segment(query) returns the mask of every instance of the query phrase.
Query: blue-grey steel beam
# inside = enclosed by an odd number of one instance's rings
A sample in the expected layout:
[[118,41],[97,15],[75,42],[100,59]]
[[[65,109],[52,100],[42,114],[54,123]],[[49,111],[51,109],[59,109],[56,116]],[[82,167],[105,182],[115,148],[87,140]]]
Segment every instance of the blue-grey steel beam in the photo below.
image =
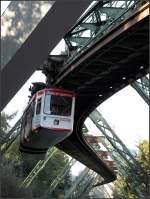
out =
[[11,99],[23,85],[36,69],[37,67],[41,66],[46,59],[48,55],[66,33],[75,23],[82,13],[90,4],[92,0],[80,1],[77,2],[73,0],[74,1],[56,1],[54,5],[34,30],[32,33],[21,47],[16,53],[10,61],[5,65],[1,71],[2,80],[1,83],[1,109],[3,109]]
[[145,76],[141,78],[132,83],[131,85],[138,93],[149,106],[149,80],[147,76]]

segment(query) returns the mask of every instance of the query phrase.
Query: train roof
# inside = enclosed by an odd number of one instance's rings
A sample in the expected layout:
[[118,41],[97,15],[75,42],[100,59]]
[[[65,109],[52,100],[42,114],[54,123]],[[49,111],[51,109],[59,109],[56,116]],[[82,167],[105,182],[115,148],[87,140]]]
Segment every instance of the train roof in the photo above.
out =
[[59,94],[57,93],[64,94],[68,94],[72,96],[75,96],[75,92],[74,91],[66,90],[68,89],[54,88],[44,88],[46,89],[39,90],[36,94],[38,95],[44,93],[48,93],[48,92],[52,93],[56,93]]

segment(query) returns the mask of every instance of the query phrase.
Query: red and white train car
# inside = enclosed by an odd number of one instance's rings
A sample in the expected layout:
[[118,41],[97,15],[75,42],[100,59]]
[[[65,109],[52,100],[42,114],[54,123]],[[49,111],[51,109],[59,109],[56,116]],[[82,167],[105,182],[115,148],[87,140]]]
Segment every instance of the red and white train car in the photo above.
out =
[[49,147],[53,146],[64,140],[66,138],[72,133],[73,129],[74,116],[75,104],[75,93],[71,91],[62,89],[54,88],[47,89],[47,88],[37,92],[32,98],[29,103],[24,113],[22,118],[22,122],[20,140],[20,148],[19,146],[21,152],[32,153],[45,153]]

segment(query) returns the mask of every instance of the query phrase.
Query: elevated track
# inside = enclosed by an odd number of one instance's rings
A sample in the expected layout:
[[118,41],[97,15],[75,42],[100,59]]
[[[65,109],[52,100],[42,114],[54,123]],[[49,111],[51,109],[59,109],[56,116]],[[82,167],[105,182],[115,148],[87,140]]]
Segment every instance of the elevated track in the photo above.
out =
[[[149,29],[148,21],[149,13],[149,2],[138,1],[136,6],[136,0],[134,5],[128,9],[112,22],[105,33],[106,34],[98,34],[94,35],[94,39],[90,40],[89,43],[83,43],[87,48],[80,47],[79,51],[74,52],[63,64],[59,62],[58,67],[57,66],[57,62],[53,64],[57,74],[52,78],[49,76],[52,85],[58,87],[73,90],[77,94],[76,99],[76,103],[74,129],[72,135],[62,142],[57,145],[57,147],[73,157],[103,177],[104,180],[102,184],[111,182],[116,179],[116,176],[103,161],[93,150],[89,145],[83,135],[82,131],[83,123],[90,113],[99,105],[111,96],[126,86],[148,73],[148,55],[149,49],[148,45]],[[90,24],[83,24],[81,19],[82,26],[91,27]],[[5,103],[5,96],[3,92],[3,106]],[[10,64],[15,60],[17,65],[17,61],[14,57]],[[6,75],[3,78],[3,82],[5,82]],[[130,14],[125,16],[129,10]],[[77,41],[77,36],[73,41]],[[71,29],[72,32],[76,26]],[[82,37],[82,41],[86,41]],[[79,25],[80,19],[77,24]],[[113,22],[117,21],[117,23]]]

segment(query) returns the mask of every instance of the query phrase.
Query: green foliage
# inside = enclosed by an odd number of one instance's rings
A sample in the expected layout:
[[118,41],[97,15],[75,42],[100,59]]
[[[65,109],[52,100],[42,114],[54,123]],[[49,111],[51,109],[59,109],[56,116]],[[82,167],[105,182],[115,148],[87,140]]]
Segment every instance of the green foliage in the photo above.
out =
[[16,175],[15,168],[12,164],[8,164],[10,163],[3,159],[3,163],[1,165],[1,196],[4,197],[9,198],[13,198],[32,197],[32,193],[30,189],[25,190],[24,188],[20,189],[19,190],[19,186],[23,179]]
[[[53,181],[62,171],[69,160],[67,156],[62,152],[58,150],[52,157],[46,165],[44,169],[38,174],[33,182],[32,182],[30,187],[25,189],[23,188],[20,189],[19,186],[31,171],[37,163],[39,160],[43,158],[41,155],[37,155],[21,153],[18,148],[19,144],[19,136],[8,149],[4,154],[1,160],[1,164],[2,170],[1,169],[2,177],[2,186],[1,188],[3,197],[16,197],[14,198],[21,197],[43,197],[43,195],[48,189],[50,185]],[[60,193],[64,193],[64,190],[69,186],[71,181],[70,174],[68,173],[65,177],[60,183],[52,195],[52,197],[57,197],[59,192]],[[2,113],[2,117],[1,119],[2,123],[1,130],[1,135],[6,135],[10,128],[9,121],[14,118],[15,114],[13,114],[9,116],[4,113]]]
[[[56,177],[56,176],[60,175],[60,174],[64,168],[66,164],[69,160],[66,155],[62,152],[58,150],[52,157],[48,163],[46,164],[45,168],[41,171],[33,182],[31,186],[32,186],[33,192],[34,197],[42,197],[43,195],[43,193],[48,193],[48,190],[50,185]],[[64,192],[65,188],[70,184],[70,174],[68,174],[59,184],[56,188],[56,189],[52,194],[51,196],[56,198],[61,191]],[[39,188],[40,186],[40,190]]]
[[11,120],[16,116],[17,112],[13,113],[14,114],[9,115],[4,112],[2,112],[1,115],[1,119],[0,132],[0,136],[3,137],[7,132],[8,134],[8,132],[10,128],[9,121]]
[[47,11],[50,6],[51,2],[49,1],[12,1],[8,9],[4,15],[2,17],[1,27],[3,27],[2,30],[6,30],[1,32],[1,65],[3,66],[7,63],[17,51],[21,45],[26,39],[30,34],[32,31],[41,20],[43,16],[43,12],[46,8]]
[[114,184],[113,191],[113,196],[116,198],[138,199],[139,197],[139,193],[137,193],[137,187],[141,193],[142,193],[144,197],[147,197],[148,195],[148,177],[150,173],[149,168],[149,143],[147,140],[143,140],[137,147],[137,154],[136,159],[143,169],[138,175],[140,180],[136,182],[136,185],[131,181],[132,177],[132,172],[130,168],[128,166],[126,169],[126,176],[118,176],[118,177]]
[[142,141],[144,142],[139,143],[138,147],[137,145],[138,149],[137,158],[138,161],[149,176],[150,173],[149,168],[149,142],[146,140]]

